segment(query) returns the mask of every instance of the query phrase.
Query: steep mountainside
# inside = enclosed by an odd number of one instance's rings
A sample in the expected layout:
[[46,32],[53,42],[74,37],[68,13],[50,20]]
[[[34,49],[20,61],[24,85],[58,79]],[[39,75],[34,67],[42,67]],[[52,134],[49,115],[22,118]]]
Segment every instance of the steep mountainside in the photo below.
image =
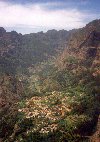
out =
[[58,31],[54,30],[47,31],[46,33],[41,32],[24,35],[19,34],[14,31],[9,33],[2,28],[0,28],[0,73],[2,77],[0,77],[0,96],[1,114],[2,118],[0,122],[0,138],[5,142],[22,142],[20,141],[29,142],[70,142],[88,142],[91,136],[95,130],[99,115],[100,111],[100,20],[94,20],[83,28],[76,30],[67,31],[63,30]]
[[[76,58],[76,59],[81,66],[86,67],[95,68],[94,72],[95,71],[99,73],[100,59],[100,20],[94,20],[94,21],[86,25],[87,26],[83,28],[78,30],[73,34],[68,42],[67,47],[68,45],[68,49],[65,49],[62,54],[62,55],[58,57],[58,64],[61,65],[62,68],[65,68],[69,66],[71,67],[69,68],[73,67],[69,65],[67,61],[68,58]],[[78,63],[76,66],[77,70],[79,68]],[[59,61],[60,59],[60,63]]]
[[[94,20],[88,24],[83,28],[78,30],[73,34],[68,42],[67,47],[68,45],[68,49],[65,49],[62,54],[58,58],[56,61],[56,64],[61,71],[65,70],[65,73],[67,69],[69,71],[77,78],[75,81],[75,78],[73,84],[75,84],[75,82],[78,86],[80,84],[90,88],[91,92],[94,96],[96,96],[97,99],[100,103],[100,20]],[[97,130],[91,139],[91,141],[98,142],[96,141],[100,141],[100,129],[97,124]],[[98,106],[98,115],[100,112],[100,106]],[[98,118],[98,125],[100,120]]]
[[18,34],[18,33],[14,31],[10,32],[6,32],[1,26],[0,31],[0,66],[1,66],[0,70],[1,74],[3,72],[15,74],[20,73],[22,73],[26,71],[28,67],[34,66],[34,64],[38,64],[40,62],[47,60],[55,55],[56,55],[56,53],[61,51],[65,46],[70,34],[74,32],[74,30],[70,31],[69,32],[64,30],[59,31],[53,30],[45,32],[47,33],[39,32],[41,33],[36,33],[25,35]]
[[19,64],[19,59],[18,61],[19,55],[21,48],[22,35],[17,33],[18,32],[13,31],[11,32],[7,32],[3,29],[5,28],[0,28],[0,73],[13,73],[15,72],[17,67]]

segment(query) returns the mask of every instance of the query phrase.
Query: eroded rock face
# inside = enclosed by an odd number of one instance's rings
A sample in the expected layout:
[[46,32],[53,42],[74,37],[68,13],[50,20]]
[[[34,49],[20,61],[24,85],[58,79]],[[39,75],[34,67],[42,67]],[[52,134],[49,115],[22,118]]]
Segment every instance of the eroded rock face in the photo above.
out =
[[[88,62],[90,59],[91,61],[91,63],[89,64],[87,64],[87,66],[92,67],[92,68],[98,66],[96,65],[100,65],[100,20],[96,20],[86,25],[86,27],[79,29],[74,33],[72,35],[68,42],[67,48],[68,46],[68,48],[64,50],[60,57],[58,57],[58,61],[60,58],[60,62],[59,62],[61,66],[66,68],[67,66],[67,58],[71,57],[72,56],[79,60],[80,64],[82,61],[82,64],[86,64],[86,60]],[[65,61],[66,59],[66,63]]]

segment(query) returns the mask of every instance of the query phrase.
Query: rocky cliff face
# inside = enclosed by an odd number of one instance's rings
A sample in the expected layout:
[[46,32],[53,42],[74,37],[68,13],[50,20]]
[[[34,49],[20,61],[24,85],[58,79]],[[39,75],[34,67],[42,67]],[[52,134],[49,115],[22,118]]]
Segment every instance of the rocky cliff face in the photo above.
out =
[[[83,28],[79,29],[73,34],[72,35],[68,42],[67,47],[63,52],[58,58],[56,61],[56,65],[58,66],[59,70],[68,70],[70,73],[71,71],[74,76],[75,74],[77,84],[83,84],[87,86],[89,85],[91,89],[92,94],[97,95],[97,100],[100,101],[100,20],[94,20],[88,24]],[[100,133],[99,123],[99,119],[98,117],[97,129],[92,138],[91,137],[91,141],[95,142],[100,141],[99,133]],[[99,105],[98,107],[99,111],[100,111]]]
[[92,22],[86,25],[87,26],[81,29],[79,29],[73,34],[72,35],[68,42],[68,46],[67,44],[68,49],[65,49],[64,51],[58,59],[59,59],[63,62],[61,62],[62,66],[66,67],[67,62],[64,62],[68,60],[66,59],[72,56],[78,59],[80,63],[84,63],[85,66],[87,60],[88,62],[91,58],[91,60],[90,64],[86,64],[89,65],[91,67],[96,67],[100,65],[100,20],[96,20]]

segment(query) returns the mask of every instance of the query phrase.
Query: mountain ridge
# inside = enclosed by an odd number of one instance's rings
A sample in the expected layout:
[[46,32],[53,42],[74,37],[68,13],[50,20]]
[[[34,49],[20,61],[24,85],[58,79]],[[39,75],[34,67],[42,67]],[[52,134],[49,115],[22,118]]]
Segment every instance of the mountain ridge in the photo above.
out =
[[14,31],[10,32],[6,32],[4,28],[0,28],[0,95],[0,104],[2,108],[0,111],[0,138],[5,142],[21,141],[46,142],[51,142],[52,141],[57,142],[74,141],[72,142],[83,141],[88,141],[96,127],[97,122],[100,111],[100,20],[94,20],[82,28],[77,30],[73,30],[69,32],[64,30],[57,31],[55,30],[51,30],[45,33],[41,32],[37,33],[33,33],[25,35],[21,35]]

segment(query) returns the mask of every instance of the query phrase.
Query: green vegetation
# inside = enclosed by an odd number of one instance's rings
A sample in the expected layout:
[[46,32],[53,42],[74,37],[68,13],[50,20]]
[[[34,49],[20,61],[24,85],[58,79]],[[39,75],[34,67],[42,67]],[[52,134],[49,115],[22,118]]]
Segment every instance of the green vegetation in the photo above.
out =
[[[0,42],[2,49],[5,47],[9,50],[0,52],[0,60],[1,64],[0,73],[1,77],[3,75],[0,79],[1,99],[0,106],[1,104],[0,117],[0,138],[2,138],[4,142],[69,142],[89,142],[88,135],[89,137],[95,128],[100,109],[100,82],[99,63],[94,69],[95,59],[97,57],[82,56],[82,58],[80,57],[80,52],[83,52],[83,48],[78,54],[75,49],[73,54],[65,56],[67,54],[60,55],[63,49],[62,47],[66,41],[66,38],[68,38],[68,32],[64,31],[58,31],[53,30],[46,33],[40,33],[21,36],[14,32],[9,35],[13,37],[10,40],[1,38],[3,39]],[[59,56],[61,57],[59,62]],[[60,62],[60,64],[57,63]]]
[[[91,94],[90,94],[88,89],[81,85],[82,86],[72,87],[70,86],[69,88],[65,90],[60,92],[56,91],[50,92],[47,95],[47,92],[43,95],[31,97],[31,98],[25,101],[25,100],[18,103],[18,113],[16,118],[16,122],[12,122],[15,123],[12,131],[10,128],[10,132],[5,141],[6,142],[10,141],[9,140],[17,142],[17,141],[22,142],[32,141],[36,142],[44,141],[42,142],[50,141],[54,140],[54,142],[60,141],[59,142],[65,141],[72,142],[82,141],[80,140],[85,139],[85,135],[88,135],[94,127],[96,122],[97,112],[99,111],[100,105],[98,100]],[[10,121],[14,121],[10,117]],[[7,123],[9,123],[9,119],[7,119]]]

